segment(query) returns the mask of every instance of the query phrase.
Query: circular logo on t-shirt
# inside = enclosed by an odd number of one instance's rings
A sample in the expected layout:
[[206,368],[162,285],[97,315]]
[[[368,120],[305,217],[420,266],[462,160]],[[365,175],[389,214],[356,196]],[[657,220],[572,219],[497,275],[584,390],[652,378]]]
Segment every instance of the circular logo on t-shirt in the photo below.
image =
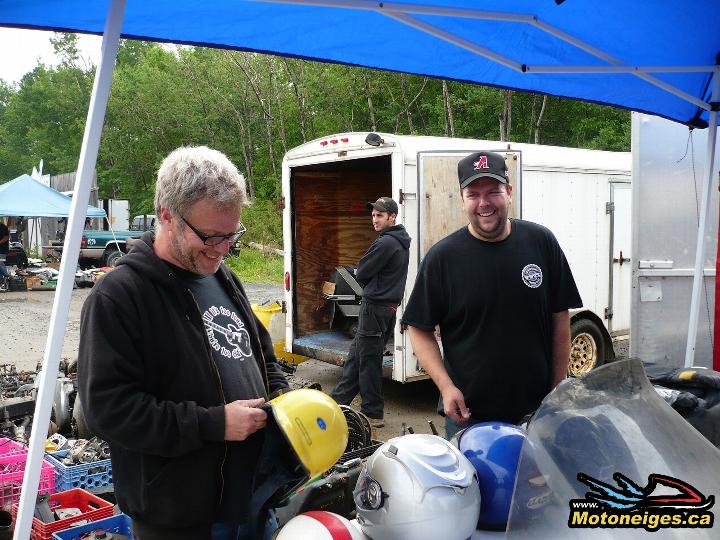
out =
[[530,288],[538,288],[542,283],[542,271],[538,265],[534,264],[527,264],[523,269],[521,274],[523,282]]

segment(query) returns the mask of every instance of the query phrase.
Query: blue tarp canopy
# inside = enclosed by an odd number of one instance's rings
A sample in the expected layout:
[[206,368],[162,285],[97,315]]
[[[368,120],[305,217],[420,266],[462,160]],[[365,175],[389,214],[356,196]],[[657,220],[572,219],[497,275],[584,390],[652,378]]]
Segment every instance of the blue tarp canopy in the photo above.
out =
[[[653,0],[417,0],[411,2],[383,2],[363,0],[214,0],[206,3],[193,0],[127,0],[121,37],[247,50],[411,73],[582,99],[655,114],[683,123],[702,126],[708,117],[711,72],[720,52],[720,6],[716,0]],[[108,1],[64,0],[60,7],[56,0],[3,0],[0,4],[0,25],[102,34],[108,12]]]
[[[69,217],[72,199],[47,186],[27,175],[23,175],[0,186],[0,216],[51,217]],[[86,217],[106,217],[105,211],[99,208],[88,205]]]

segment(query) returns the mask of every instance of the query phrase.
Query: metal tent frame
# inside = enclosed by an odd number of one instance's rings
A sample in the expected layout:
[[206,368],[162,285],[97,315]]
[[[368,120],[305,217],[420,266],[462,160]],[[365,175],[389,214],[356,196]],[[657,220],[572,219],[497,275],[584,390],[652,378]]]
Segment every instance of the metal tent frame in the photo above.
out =
[[[704,258],[706,254],[705,234],[713,175],[720,92],[720,67],[713,65],[627,65],[621,60],[542,20],[535,15],[396,2],[378,2],[363,0],[258,0],[250,3],[272,3],[287,6],[315,6],[328,9],[373,11],[442,41],[469,51],[521,74],[592,74],[611,73],[632,75],[707,112],[710,131],[707,144],[703,189],[685,362],[686,367],[693,364],[698,322]],[[126,9],[126,0],[110,0],[103,35],[101,62],[97,68],[79,160],[78,171],[60,271],[60,277],[53,307],[40,381],[27,465],[25,472],[14,538],[18,540],[29,538],[44,449],[45,434],[50,418],[55,377],[58,369],[71,295],[75,261],[78,256],[83,223],[83,206],[79,202],[89,200],[92,175],[96,162],[114,66]],[[448,17],[527,24],[583,51],[608,65],[539,65],[525,64],[470,41],[429,22],[423,16]],[[687,73],[708,73],[713,81],[710,99],[705,101],[656,77],[656,73],[672,74]],[[48,27],[39,22],[35,27]],[[237,48],[235,44],[228,44],[228,48]]]

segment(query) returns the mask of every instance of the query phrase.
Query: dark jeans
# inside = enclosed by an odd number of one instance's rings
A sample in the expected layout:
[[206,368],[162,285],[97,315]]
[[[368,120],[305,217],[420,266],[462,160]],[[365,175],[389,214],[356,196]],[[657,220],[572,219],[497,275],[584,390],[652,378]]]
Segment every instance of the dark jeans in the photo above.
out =
[[339,404],[349,405],[359,391],[361,398],[361,412],[370,418],[377,419],[383,418],[384,401],[382,391],[382,364],[384,347],[393,331],[395,324],[395,309],[387,305],[374,304],[363,301],[361,305],[357,333],[351,345],[348,357],[344,365],[341,379],[331,395]]

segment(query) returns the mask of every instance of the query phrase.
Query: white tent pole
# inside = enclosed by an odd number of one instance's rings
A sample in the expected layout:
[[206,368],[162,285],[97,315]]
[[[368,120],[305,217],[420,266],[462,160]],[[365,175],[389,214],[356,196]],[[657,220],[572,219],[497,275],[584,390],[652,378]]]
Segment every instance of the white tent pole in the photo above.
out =
[[[717,133],[718,118],[718,111],[710,111],[705,166],[700,218],[698,229],[694,275],[685,358],[685,368],[694,366],[694,358],[697,335],[700,306],[700,297],[704,276],[704,268],[706,253],[706,230],[710,201],[710,192],[713,182],[714,161]],[[710,103],[717,103],[720,96],[720,78],[716,71],[714,75]]]
[[126,0],[111,0],[103,37],[101,61],[96,71],[94,83],[79,160],[78,170],[64,245],[58,285],[55,295],[43,362],[40,374],[27,463],[25,471],[14,535],[14,540],[27,540],[30,536],[49,422],[68,314],[80,247],[80,243],[108,100],[125,8]]

